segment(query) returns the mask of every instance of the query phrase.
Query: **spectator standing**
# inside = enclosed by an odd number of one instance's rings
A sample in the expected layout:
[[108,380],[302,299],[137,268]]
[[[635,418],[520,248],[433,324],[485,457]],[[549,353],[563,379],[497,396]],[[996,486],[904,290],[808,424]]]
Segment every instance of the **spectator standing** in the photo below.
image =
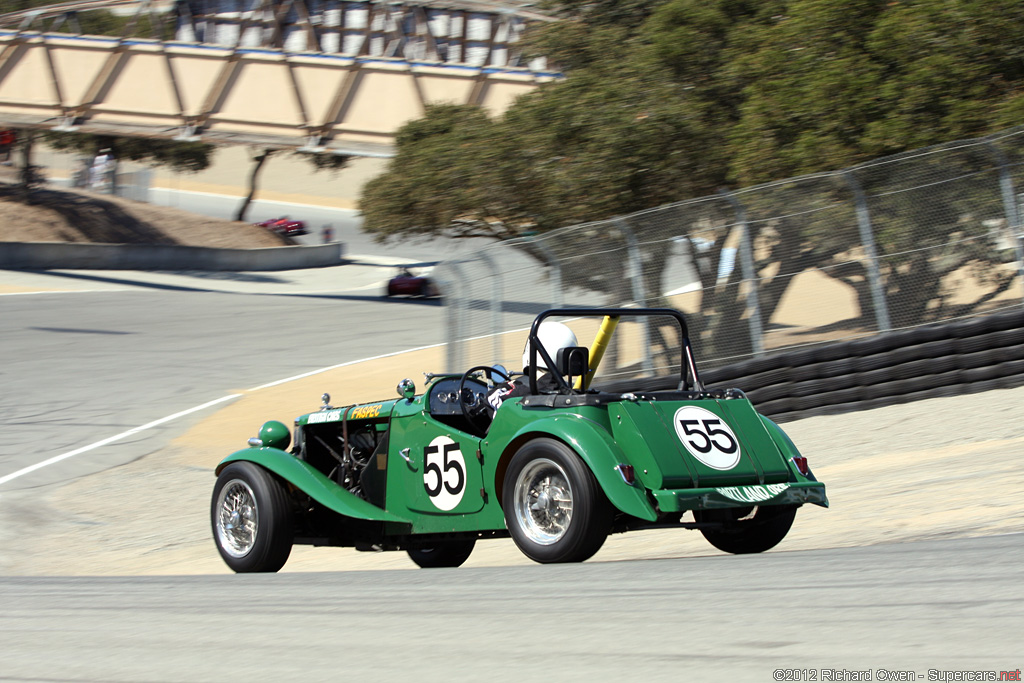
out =
[[105,190],[109,187],[110,183],[109,173],[113,166],[109,148],[104,148],[94,158],[90,176],[90,184],[94,189],[101,190]]

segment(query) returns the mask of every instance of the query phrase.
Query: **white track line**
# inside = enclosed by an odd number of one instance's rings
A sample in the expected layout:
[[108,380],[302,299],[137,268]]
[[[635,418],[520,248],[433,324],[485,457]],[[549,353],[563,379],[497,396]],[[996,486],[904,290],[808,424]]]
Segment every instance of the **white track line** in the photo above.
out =
[[416,348],[399,351],[342,363],[327,367],[311,371],[259,386],[248,391],[256,391],[276,386],[319,374],[336,369],[361,363],[401,355],[407,353],[431,349],[445,345],[441,343]]
[[[225,396],[203,404],[148,423],[88,445],[53,457],[4,476],[0,478],[0,485],[50,465],[109,444],[193,413],[242,396],[236,393]],[[255,387],[247,391],[252,392],[280,385],[336,369],[361,363],[439,347],[445,344],[435,344],[361,359],[338,364],[304,373]]]
[[154,421],[80,448],[76,449],[24,468],[8,475],[0,477],[0,485],[42,468],[120,440],[192,413],[200,411],[218,404],[241,396],[241,394],[231,394],[203,404]]

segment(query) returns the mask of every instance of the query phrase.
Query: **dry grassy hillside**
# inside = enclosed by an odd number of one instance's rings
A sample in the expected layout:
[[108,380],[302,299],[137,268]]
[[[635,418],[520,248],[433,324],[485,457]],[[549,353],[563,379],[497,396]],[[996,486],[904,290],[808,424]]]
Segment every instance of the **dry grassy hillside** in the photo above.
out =
[[158,244],[231,248],[253,248],[291,245],[291,240],[262,228],[239,222],[204,217],[174,208],[166,207],[83,191],[42,187],[31,192],[29,203],[24,202],[21,192],[13,185],[0,184],[0,241],[41,241]]

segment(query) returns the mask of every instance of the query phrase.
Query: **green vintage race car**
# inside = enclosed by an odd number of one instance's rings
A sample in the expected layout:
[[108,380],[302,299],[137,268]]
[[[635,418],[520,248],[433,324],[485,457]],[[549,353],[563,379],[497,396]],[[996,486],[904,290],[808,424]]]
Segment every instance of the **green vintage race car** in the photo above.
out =
[[[334,408],[326,394],[320,409],[294,420],[294,440],[284,423],[267,421],[247,447],[219,463],[211,507],[212,533],[223,560],[236,572],[278,571],[285,563],[294,544],[354,547],[361,550],[405,550],[420,567],[456,567],[469,557],[478,539],[511,536],[524,555],[543,563],[584,561],[598,551],[609,533],[665,527],[698,529],[715,547],[730,553],[760,553],[778,544],[790,529],[797,509],[806,502],[828,507],[824,484],[818,482],[793,443],[775,423],[757,413],[740,389],[707,389],[700,381],[683,314],[671,309],[566,309],[545,311],[536,318],[529,333],[528,394],[506,400],[497,410],[487,408],[486,393],[509,377],[502,367],[475,366],[462,374],[427,375],[422,394],[408,378],[398,385],[399,398]],[[680,356],[673,363],[674,378],[669,389],[590,388],[595,370],[620,319],[676,324]],[[592,347],[570,347],[550,357],[537,335],[543,321],[556,316],[602,323]],[[549,374],[557,388],[544,394],[538,388],[537,366],[560,370]]]

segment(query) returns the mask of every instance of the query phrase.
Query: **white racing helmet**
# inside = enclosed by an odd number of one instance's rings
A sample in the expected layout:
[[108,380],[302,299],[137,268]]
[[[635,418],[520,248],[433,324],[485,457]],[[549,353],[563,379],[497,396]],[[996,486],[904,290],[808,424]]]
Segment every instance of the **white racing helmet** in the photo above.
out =
[[[553,360],[557,360],[557,354],[560,349],[578,346],[577,338],[570,328],[563,323],[551,321],[541,322],[537,335],[543,348]],[[525,347],[522,360],[524,373],[530,362],[530,343],[528,339]],[[547,369],[546,362],[543,356],[538,351],[537,356],[537,368]]]

